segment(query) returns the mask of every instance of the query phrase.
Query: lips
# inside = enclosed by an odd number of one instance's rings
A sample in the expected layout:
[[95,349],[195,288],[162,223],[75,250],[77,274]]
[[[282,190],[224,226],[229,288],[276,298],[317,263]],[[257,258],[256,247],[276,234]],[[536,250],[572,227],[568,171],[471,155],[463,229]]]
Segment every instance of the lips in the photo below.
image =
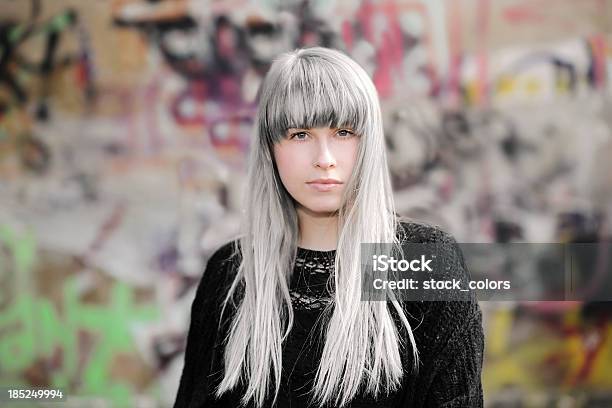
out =
[[307,184],[342,184],[342,182],[338,180],[330,178],[325,178],[327,179],[317,179],[307,182]]
[[315,190],[319,192],[326,192],[331,191],[341,186],[342,182],[335,179],[328,178],[326,179],[318,179],[310,181],[305,183]]

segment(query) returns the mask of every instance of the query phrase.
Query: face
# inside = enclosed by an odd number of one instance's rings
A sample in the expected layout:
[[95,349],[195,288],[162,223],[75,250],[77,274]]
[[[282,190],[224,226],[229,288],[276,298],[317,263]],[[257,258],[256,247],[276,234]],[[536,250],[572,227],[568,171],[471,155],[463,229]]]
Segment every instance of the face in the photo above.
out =
[[299,210],[308,211],[312,213],[324,215],[336,211],[340,208],[342,194],[351,175],[356,161],[359,143],[359,137],[349,128],[316,128],[306,129],[290,128],[282,140],[274,145],[274,156],[281,180],[286,189],[296,202]]

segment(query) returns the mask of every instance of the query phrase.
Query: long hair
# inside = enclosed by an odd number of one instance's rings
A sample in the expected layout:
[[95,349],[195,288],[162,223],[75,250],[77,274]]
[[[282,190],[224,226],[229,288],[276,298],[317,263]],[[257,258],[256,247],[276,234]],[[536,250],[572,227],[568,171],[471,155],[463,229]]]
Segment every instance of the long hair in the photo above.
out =
[[[361,278],[360,265],[361,243],[394,243],[399,246],[397,235],[398,221],[396,217],[386,156],[381,113],[376,89],[365,71],[355,62],[340,51],[316,47],[284,53],[274,61],[260,88],[255,134],[250,155],[242,236],[240,240],[241,263],[225,301],[226,306],[236,289],[241,288],[243,296],[230,327],[224,354],[225,373],[216,391],[217,397],[245,381],[246,391],[242,401],[245,405],[252,399],[258,408],[263,404],[271,387],[276,401],[281,382],[282,345],[292,328],[294,317],[289,290],[289,284],[297,251],[298,221],[294,200],[284,188],[273,159],[273,146],[281,140],[288,128],[351,127],[360,139],[356,163],[343,195],[338,213],[338,232],[334,276],[335,290],[331,314],[324,331],[324,345],[311,396],[313,403],[345,406],[362,387],[374,396],[397,389],[403,374],[398,330],[385,301],[361,302]],[[418,364],[418,353],[410,325],[396,298],[391,301],[407,331],[412,347],[414,369]]]

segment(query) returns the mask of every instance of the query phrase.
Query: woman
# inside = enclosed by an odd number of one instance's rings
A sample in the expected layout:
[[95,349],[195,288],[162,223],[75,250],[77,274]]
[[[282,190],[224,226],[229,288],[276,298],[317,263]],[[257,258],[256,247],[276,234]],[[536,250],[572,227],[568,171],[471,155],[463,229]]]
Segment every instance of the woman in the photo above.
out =
[[400,222],[396,216],[387,165],[380,108],[375,87],[363,69],[340,51],[316,47],[288,52],[274,61],[260,89],[256,134],[250,157],[242,238],[219,249],[209,261],[193,303],[184,367],[175,406],[237,407],[243,405],[257,407],[349,406],[354,407],[473,407],[482,406],[481,374],[483,345],[481,311],[473,298],[468,302],[435,302],[361,301],[360,243],[436,242],[447,251],[455,275],[464,278],[468,272],[452,237],[437,228],[413,222]]

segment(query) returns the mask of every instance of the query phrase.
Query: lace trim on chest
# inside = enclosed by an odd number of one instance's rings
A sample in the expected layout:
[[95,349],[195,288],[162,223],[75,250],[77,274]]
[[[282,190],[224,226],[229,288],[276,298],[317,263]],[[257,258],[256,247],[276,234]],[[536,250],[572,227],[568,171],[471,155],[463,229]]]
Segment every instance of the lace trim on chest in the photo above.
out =
[[298,248],[290,290],[290,294],[294,310],[322,310],[332,301],[334,290],[333,292],[334,278],[333,280],[335,251],[316,251],[302,248]]

